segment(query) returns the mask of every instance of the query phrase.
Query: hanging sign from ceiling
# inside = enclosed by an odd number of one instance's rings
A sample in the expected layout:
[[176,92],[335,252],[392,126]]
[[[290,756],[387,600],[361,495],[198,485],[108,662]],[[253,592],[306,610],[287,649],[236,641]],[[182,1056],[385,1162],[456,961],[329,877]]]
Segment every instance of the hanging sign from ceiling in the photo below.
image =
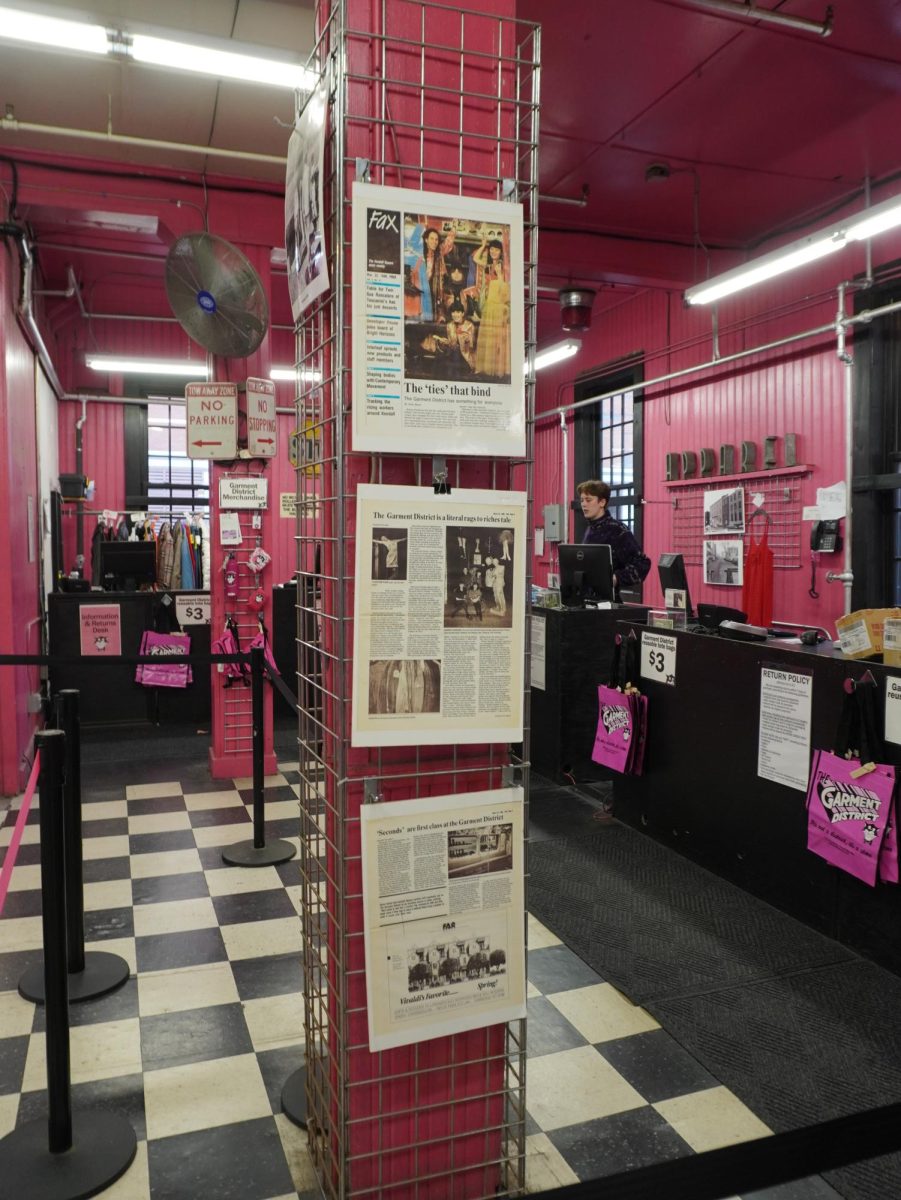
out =
[[248,451],[252,457],[261,458],[275,457],[277,452],[277,421],[275,407],[275,385],[271,380],[252,378],[248,378],[246,384]]
[[185,389],[188,457],[196,459],[219,459],[232,460],[237,457],[237,383],[188,383]]

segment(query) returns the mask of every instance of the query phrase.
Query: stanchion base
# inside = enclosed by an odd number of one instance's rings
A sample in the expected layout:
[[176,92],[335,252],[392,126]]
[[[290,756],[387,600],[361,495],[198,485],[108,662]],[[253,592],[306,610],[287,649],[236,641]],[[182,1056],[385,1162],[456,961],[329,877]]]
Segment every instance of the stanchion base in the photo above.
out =
[[101,1110],[73,1112],[73,1146],[68,1152],[52,1155],[47,1148],[48,1136],[47,1118],[40,1118],[22,1125],[0,1141],[0,1177],[14,1188],[16,1200],[85,1200],[103,1191],[125,1173],[135,1157],[137,1144],[135,1132],[124,1117]]
[[248,867],[257,867],[275,865],[286,862],[295,857],[297,850],[291,843],[283,840],[274,840],[260,848],[254,847],[252,839],[229,846],[221,852],[223,861],[232,865]]
[[[130,969],[125,959],[118,955],[100,951],[86,951],[85,956],[85,966],[83,971],[68,974],[68,998],[70,1003],[90,1000],[111,992],[122,986],[129,979]],[[18,991],[24,999],[43,1005],[45,1001],[43,954],[22,975],[18,984]]]
[[281,1098],[282,1112],[295,1124],[303,1128],[307,1128],[306,1071],[306,1067],[301,1067],[289,1076],[282,1089]]

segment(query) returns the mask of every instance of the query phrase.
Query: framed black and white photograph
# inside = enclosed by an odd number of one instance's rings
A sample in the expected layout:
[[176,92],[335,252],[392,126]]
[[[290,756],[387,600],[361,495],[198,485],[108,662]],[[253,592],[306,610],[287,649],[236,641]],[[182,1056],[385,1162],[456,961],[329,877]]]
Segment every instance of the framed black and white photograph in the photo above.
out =
[[743,533],[745,529],[745,500],[743,487],[739,486],[728,490],[704,491],[704,534],[725,533]]
[[704,580],[705,584],[741,587],[743,583],[743,541],[739,539],[704,540]]
[[397,528],[377,527],[372,530],[372,570],[371,579],[377,580],[407,581],[407,540],[408,530],[403,527]]

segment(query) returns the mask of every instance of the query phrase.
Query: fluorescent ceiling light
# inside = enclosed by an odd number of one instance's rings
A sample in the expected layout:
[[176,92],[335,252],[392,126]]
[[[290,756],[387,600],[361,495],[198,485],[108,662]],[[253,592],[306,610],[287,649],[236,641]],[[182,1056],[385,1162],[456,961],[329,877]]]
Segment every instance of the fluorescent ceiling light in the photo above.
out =
[[269,374],[270,379],[277,381],[296,382],[299,376],[300,381],[316,383],[321,382],[321,372],[303,368],[299,370],[292,367],[271,367]]
[[6,7],[0,7],[0,38],[28,42],[70,50],[104,55],[108,53],[109,43],[106,30],[103,26],[58,18],[40,13],[23,11]]
[[214,76],[223,79],[235,79],[255,83],[297,89],[308,89],[313,76],[300,64],[209,47],[139,34],[134,34],[130,41],[129,52],[136,61],[144,63]]
[[222,40],[220,47],[205,43],[194,43],[66,19],[49,14],[2,6],[0,10],[0,41],[7,40],[123,58],[130,57],[141,63],[214,76],[218,78],[310,91],[319,77],[299,63],[255,53],[253,48]]
[[534,368],[536,372],[551,365],[565,360],[573,356],[579,351],[581,343],[573,339],[569,339],[563,342],[554,345],[537,353],[534,360]]
[[95,370],[113,374],[169,375],[208,378],[208,369],[206,363],[196,360],[158,360],[122,358],[110,356],[87,355],[86,360],[88,367]]
[[849,242],[865,240],[885,231],[901,226],[901,199],[894,197],[857,214],[852,214],[833,226],[819,231],[686,290],[684,296],[687,304],[696,305],[709,303],[817,260],[845,247]]

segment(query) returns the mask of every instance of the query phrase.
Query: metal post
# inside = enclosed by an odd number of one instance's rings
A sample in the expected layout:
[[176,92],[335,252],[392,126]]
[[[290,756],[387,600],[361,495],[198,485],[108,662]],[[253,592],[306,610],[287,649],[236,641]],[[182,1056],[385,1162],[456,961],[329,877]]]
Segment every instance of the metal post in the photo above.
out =
[[289,861],[297,852],[295,846],[285,840],[277,839],[266,842],[265,831],[264,760],[264,706],[263,675],[265,663],[263,647],[250,647],[251,669],[253,781],[253,838],[227,847],[222,853],[223,861],[232,865],[251,867],[273,865]]
[[[100,997],[126,984],[130,974],[129,964],[122,956],[105,951],[85,951],[80,750],[79,690],[66,688],[56,696],[57,727],[65,736],[61,853],[64,865],[65,910],[69,1004]],[[45,1002],[45,968],[42,959],[37,959],[25,971],[19,981],[18,990],[25,999],[41,1004]]]
[[68,1011],[68,975],[67,971],[63,799],[64,763],[66,736],[60,729],[39,732],[35,738],[41,757],[39,792],[43,940],[44,944],[44,984],[46,1000],[46,1053],[48,1096],[48,1147],[52,1155],[68,1151],[72,1144],[72,1127]]
[[253,770],[253,806],[254,848],[259,850],[265,847],[264,809],[264,723],[263,700],[263,647],[254,646],[251,650],[252,736]]
[[75,689],[61,690],[57,698],[57,726],[65,735],[66,762],[65,767],[64,798],[65,811],[64,830],[66,897],[66,920],[69,973],[82,972],[85,968],[82,830],[80,754],[79,692]]

